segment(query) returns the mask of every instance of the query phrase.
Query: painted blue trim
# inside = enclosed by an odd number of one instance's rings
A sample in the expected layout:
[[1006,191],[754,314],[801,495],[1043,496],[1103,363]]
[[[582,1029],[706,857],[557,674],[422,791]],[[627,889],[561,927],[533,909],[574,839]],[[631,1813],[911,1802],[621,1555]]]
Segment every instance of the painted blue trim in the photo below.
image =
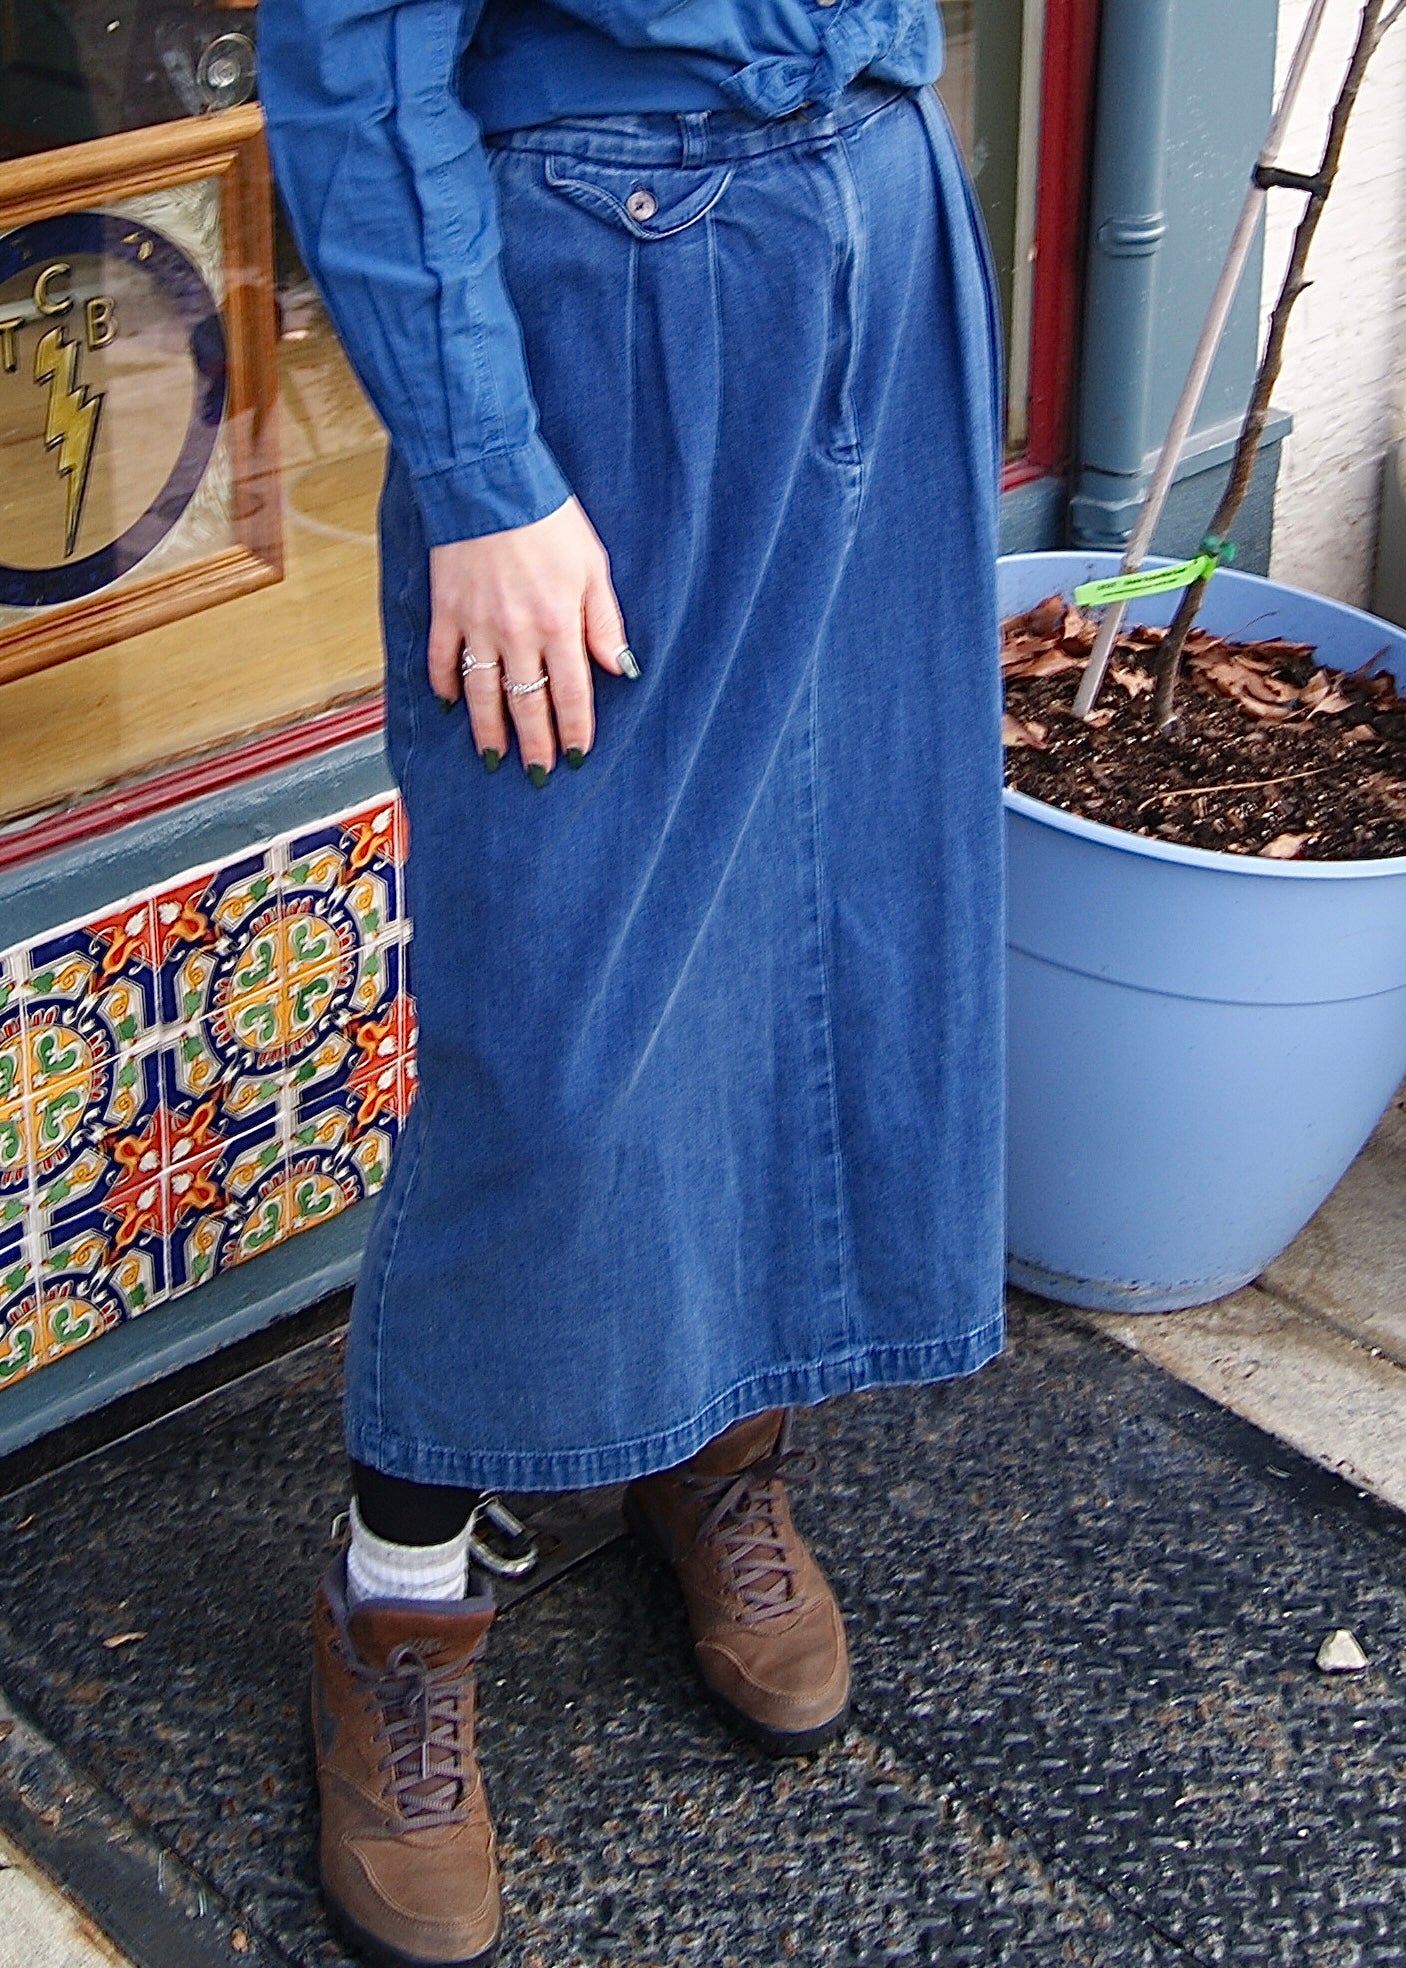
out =
[[1053,549],[1064,545],[1066,489],[1063,479],[1045,476],[1015,487],[1002,494],[999,511],[1000,551],[1005,554]]
[[[1076,462],[1071,478],[1069,537],[1077,544],[1115,549],[1127,542],[1203,321],[1272,109],[1278,0],[1141,0],[1103,0]],[[1257,360],[1262,252],[1256,243],[1202,402],[1182,479],[1213,470],[1222,461],[1249,393]],[[1283,427],[1266,435],[1270,452],[1284,433]]]
[[1082,391],[1079,424],[1081,458],[1106,473],[1139,473],[1149,445],[1148,417],[1157,263],[1166,239],[1167,132],[1173,83],[1174,11],[1171,0],[1105,0],[1102,21],[1090,227]]

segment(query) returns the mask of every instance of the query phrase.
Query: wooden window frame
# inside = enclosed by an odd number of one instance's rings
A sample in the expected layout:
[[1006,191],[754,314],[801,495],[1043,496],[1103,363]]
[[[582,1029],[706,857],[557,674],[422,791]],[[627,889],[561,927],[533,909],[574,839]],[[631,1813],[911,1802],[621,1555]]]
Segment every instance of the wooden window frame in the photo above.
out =
[[[236,486],[274,486],[277,480],[274,409],[277,397],[269,180],[261,111],[251,106],[92,140],[5,163],[0,179],[0,234],[38,220],[115,205],[137,196],[208,179],[219,180],[226,287],[224,318],[228,367],[224,425],[229,433]],[[279,581],[283,570],[278,500],[256,497],[236,520],[234,544],[145,579],[138,574],[115,587],[55,607],[21,625],[0,628],[0,685]]]

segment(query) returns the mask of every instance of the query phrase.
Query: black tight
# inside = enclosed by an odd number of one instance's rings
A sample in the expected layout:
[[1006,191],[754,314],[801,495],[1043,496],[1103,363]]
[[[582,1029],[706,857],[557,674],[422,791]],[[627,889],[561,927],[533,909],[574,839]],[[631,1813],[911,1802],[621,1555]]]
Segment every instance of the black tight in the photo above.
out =
[[445,1543],[457,1537],[464,1528],[482,1493],[476,1490],[421,1484],[384,1474],[352,1460],[352,1485],[361,1521],[372,1534],[388,1542],[413,1546],[424,1546]]

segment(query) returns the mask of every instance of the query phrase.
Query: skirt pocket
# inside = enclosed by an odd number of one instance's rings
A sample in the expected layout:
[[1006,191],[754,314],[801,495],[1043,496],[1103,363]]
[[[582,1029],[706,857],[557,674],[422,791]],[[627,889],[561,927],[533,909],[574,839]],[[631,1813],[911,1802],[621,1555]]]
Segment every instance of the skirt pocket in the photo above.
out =
[[554,191],[599,219],[642,241],[675,236],[710,213],[725,191],[735,171],[732,165],[709,168],[669,166],[659,168],[604,165],[571,156],[551,155],[546,158],[546,182]]

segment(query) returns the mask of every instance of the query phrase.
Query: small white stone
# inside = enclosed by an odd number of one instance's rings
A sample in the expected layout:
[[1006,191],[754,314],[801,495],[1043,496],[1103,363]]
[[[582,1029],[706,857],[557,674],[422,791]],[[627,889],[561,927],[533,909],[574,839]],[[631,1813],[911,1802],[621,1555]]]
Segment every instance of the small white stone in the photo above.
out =
[[1329,1633],[1322,1643],[1315,1658],[1315,1665],[1324,1673],[1356,1673],[1368,1667],[1368,1659],[1351,1630],[1338,1628]]

